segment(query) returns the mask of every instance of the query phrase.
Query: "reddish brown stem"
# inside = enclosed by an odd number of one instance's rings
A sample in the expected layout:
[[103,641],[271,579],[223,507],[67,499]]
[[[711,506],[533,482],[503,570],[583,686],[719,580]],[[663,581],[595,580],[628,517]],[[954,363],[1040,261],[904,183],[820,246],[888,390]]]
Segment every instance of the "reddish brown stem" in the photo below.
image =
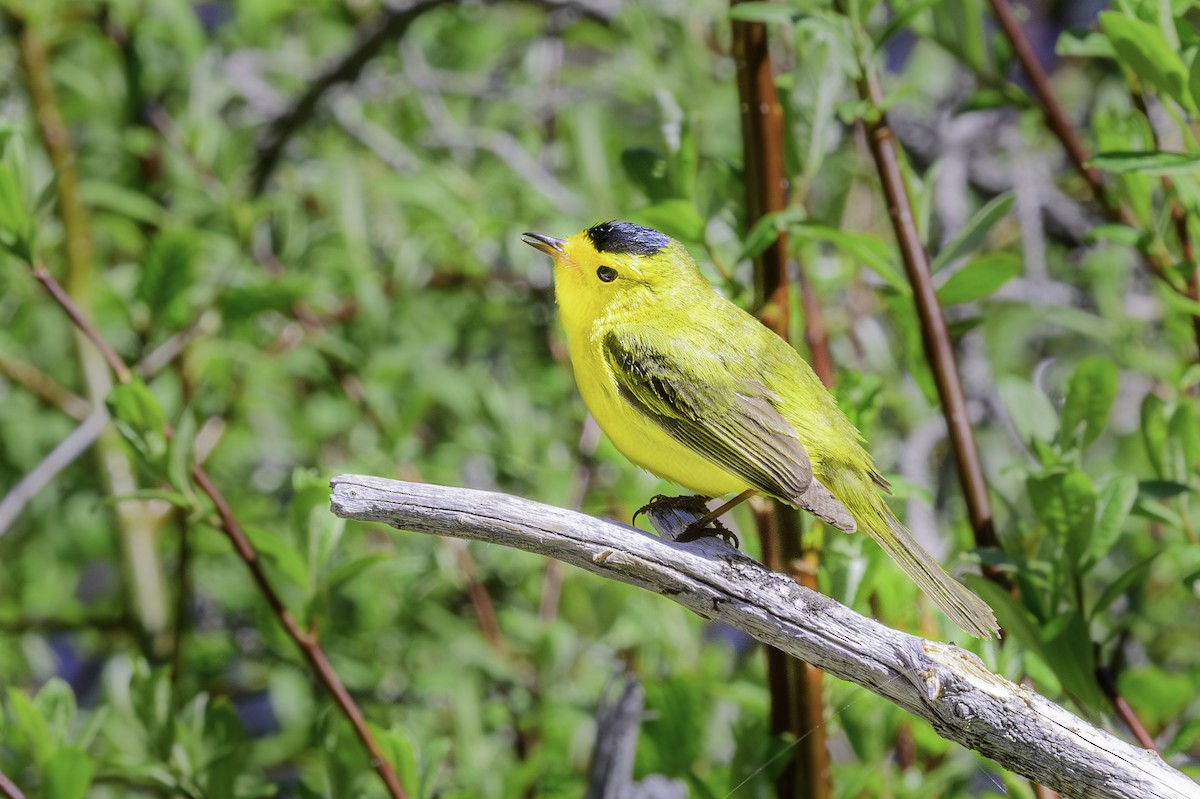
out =
[[464,542],[455,541],[450,543],[456,549],[456,558],[460,570],[467,582],[468,595],[474,609],[479,626],[488,645],[496,655],[505,656],[507,651],[494,607],[486,588],[480,579],[475,562]]
[[872,120],[860,120],[881,180],[897,242],[900,248],[919,317],[922,335],[933,372],[954,453],[958,476],[964,492],[969,517],[977,547],[991,547],[997,544],[987,487],[968,415],[951,338],[935,292],[927,256],[914,220],[893,136],[883,112],[883,97],[877,74],[864,63],[858,85],[859,95],[878,111]]
[[396,799],[407,799],[407,795],[370,730],[362,713],[328,661],[315,635],[302,629],[271,584],[263,568],[257,552],[250,543],[227,502],[202,467],[193,464],[191,471],[194,482],[212,502],[220,521],[220,527],[248,568],[255,583],[287,633],[291,637],[350,723],[363,746],[369,754],[371,767],[377,772],[387,788],[390,795]]
[[78,329],[96,346],[110,369],[121,383],[127,383],[131,380],[132,374],[121,358],[112,348],[82,311],[70,298],[67,293],[44,266],[38,265],[33,270],[33,275],[64,310]]
[[[1086,165],[1090,155],[1054,93],[1047,76],[1014,14],[1007,0],[989,0],[996,18],[1033,87],[1048,125],[1063,146],[1076,170],[1089,185],[1097,202],[1110,220],[1137,229],[1141,227],[1128,206],[1114,202],[1106,193],[1102,173]],[[1159,241],[1144,247],[1141,254],[1146,267],[1171,290],[1200,302],[1200,278],[1194,270],[1186,285],[1182,286],[1170,276],[1172,260]],[[1188,263],[1195,263],[1184,219],[1181,233],[1176,210],[1173,206],[1172,212],[1184,257]],[[1200,351],[1200,314],[1191,314],[1197,346]],[[1144,99],[1135,91],[1133,97],[1135,105],[1145,111]],[[1164,186],[1169,186],[1169,180],[1164,179]]]
[[1096,677],[1099,685],[1112,704],[1116,712],[1141,746],[1154,751],[1158,751],[1158,747],[1125,698],[1119,692],[1112,671],[1104,666],[1096,668]]
[[[407,795],[366,723],[365,718],[329,663],[315,636],[302,629],[270,583],[257,552],[250,543],[227,502],[200,465],[195,464],[190,468],[193,481],[212,502],[220,521],[220,526],[251,573],[252,578],[267,603],[350,723],[369,756],[371,766],[379,775],[393,799],[407,799]],[[106,354],[106,360],[115,373],[129,375],[129,369],[93,327],[87,324],[86,318],[63,289],[45,269],[35,270],[38,278],[72,321]],[[163,431],[170,435],[171,429]]]
[[1063,108],[1058,102],[1047,76],[1013,12],[1007,0],[989,0],[997,21],[1011,45],[1037,96],[1048,125],[1062,144],[1075,168],[1091,188],[1095,199],[1109,217],[1119,214],[1119,209],[1111,203],[1105,191],[1102,172],[1087,166],[1089,155]]
[[[732,28],[732,47],[736,65],[742,131],[747,228],[767,214],[785,209],[787,182],[783,153],[783,117],[769,57],[766,27],[759,23],[735,21]],[[776,782],[776,793],[780,798],[801,796],[825,799],[831,795],[820,670],[768,647],[766,654],[769,685],[772,699],[771,724],[777,734],[789,733],[799,742]],[[814,588],[818,553],[802,551],[797,510],[777,501],[769,508],[754,514],[767,566],[793,574],[801,583]],[[789,340],[789,286],[786,236],[781,233],[755,260],[755,288],[760,320],[784,339]],[[805,331],[814,367],[827,386],[832,382],[833,371],[823,327],[803,267],[798,263],[805,314]]]

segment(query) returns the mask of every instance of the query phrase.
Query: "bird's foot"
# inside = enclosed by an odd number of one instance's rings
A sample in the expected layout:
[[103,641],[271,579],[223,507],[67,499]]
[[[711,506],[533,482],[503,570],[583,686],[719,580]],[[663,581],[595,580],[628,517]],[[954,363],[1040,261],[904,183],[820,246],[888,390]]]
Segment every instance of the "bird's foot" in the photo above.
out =
[[721,538],[736,548],[740,546],[739,538],[715,519],[707,519],[709,512],[706,504],[710,498],[702,495],[675,496],[657,495],[636,512],[633,517],[635,524],[639,514],[674,510],[702,515],[687,526],[674,540],[678,542],[690,542],[704,537],[713,536]]
[[634,513],[632,520],[635,524],[640,515],[649,513],[653,511],[674,510],[707,512],[706,502],[711,498],[700,495],[670,496],[660,494],[652,497],[650,501],[641,507]]
[[675,538],[675,542],[690,542],[706,537],[718,537],[736,549],[740,549],[740,541],[737,535],[724,526],[718,519],[713,519],[706,524],[702,520],[698,520],[690,525]]

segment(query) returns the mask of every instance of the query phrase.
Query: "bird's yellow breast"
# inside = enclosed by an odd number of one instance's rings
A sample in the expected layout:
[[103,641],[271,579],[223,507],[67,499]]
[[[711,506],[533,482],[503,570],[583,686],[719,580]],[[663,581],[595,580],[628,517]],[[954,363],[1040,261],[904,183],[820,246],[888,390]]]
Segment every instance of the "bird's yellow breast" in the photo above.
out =
[[620,394],[616,380],[609,370],[601,348],[603,337],[598,335],[568,335],[577,388],[598,425],[622,454],[632,462],[658,476],[705,496],[716,497],[745,490],[750,487],[745,480],[723,469],[679,442],[638,411]]

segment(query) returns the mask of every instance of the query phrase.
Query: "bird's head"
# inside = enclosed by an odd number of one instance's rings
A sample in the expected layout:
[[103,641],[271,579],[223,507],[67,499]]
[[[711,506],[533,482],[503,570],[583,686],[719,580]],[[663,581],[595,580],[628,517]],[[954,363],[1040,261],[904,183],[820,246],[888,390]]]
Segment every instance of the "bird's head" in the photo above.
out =
[[586,323],[626,308],[639,307],[645,310],[662,303],[665,308],[671,296],[700,285],[708,287],[694,261],[680,243],[653,229],[622,221],[609,221],[591,227],[565,240],[537,233],[524,233],[523,241],[554,258],[556,295],[565,324]]

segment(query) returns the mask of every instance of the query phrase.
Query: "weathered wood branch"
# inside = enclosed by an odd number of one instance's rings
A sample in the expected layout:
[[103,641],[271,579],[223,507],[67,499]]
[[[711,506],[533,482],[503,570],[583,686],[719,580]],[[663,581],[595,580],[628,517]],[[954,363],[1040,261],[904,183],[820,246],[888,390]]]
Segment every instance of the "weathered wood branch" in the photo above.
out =
[[346,474],[333,479],[332,509],[338,517],[381,522],[403,529],[501,544],[552,557],[594,573],[661,594],[707,618],[718,619],[843,679],[857,683],[929,722],[940,735],[986,756],[1010,770],[1037,781],[1069,797],[1200,797],[1200,787],[1152,752],[1135,747],[1094,726],[1034,692],[988,671],[974,655],[952,645],[920,639],[884,626],[772,571],[714,538],[681,545],[623,525],[508,495]]

